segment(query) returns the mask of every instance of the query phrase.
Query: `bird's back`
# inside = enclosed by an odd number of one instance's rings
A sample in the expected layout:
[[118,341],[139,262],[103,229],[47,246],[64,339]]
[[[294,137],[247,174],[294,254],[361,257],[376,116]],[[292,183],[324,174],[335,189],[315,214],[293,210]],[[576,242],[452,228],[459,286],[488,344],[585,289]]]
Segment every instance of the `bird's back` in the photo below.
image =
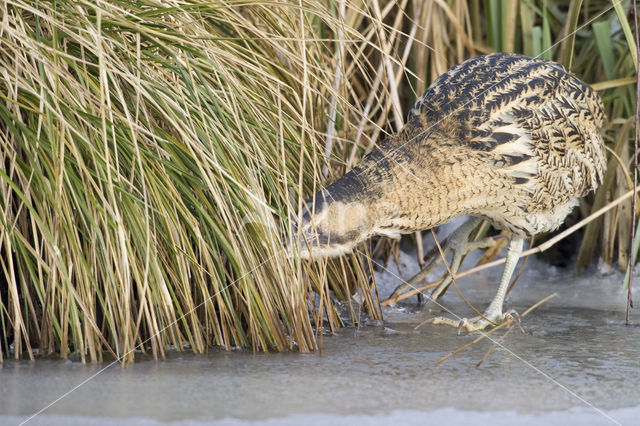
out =
[[[467,210],[458,212],[485,216],[499,227],[521,234],[533,234],[554,229],[559,225],[580,197],[595,189],[601,181],[606,166],[604,145],[599,132],[604,118],[601,100],[592,88],[579,80],[560,64],[513,54],[495,54],[473,58],[453,67],[431,85],[410,111],[404,137],[394,138],[383,148],[383,152],[399,153],[409,166],[414,162],[413,174],[428,173],[439,163],[451,163],[453,172],[465,175],[448,182],[461,182],[460,203]],[[431,164],[423,164],[430,157]],[[448,173],[442,168],[439,173]]]

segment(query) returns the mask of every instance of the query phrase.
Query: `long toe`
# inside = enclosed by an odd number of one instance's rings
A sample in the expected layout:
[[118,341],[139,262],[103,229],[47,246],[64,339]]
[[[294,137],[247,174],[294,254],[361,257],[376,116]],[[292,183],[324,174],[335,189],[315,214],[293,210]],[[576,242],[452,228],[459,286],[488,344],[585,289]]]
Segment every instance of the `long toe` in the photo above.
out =
[[487,312],[482,316],[478,316],[470,319],[464,318],[457,320],[441,316],[433,319],[431,323],[436,324],[448,325],[457,328],[459,332],[465,330],[470,333],[480,331],[490,326],[496,326],[508,321],[519,321],[519,316],[514,310],[510,310],[503,314],[498,312],[494,313]]
[[441,316],[433,319],[432,323],[438,325],[446,325],[451,326],[458,329],[458,333],[465,329],[468,332],[473,332],[482,330],[493,323],[480,316],[476,317],[470,319],[464,318],[457,320]]

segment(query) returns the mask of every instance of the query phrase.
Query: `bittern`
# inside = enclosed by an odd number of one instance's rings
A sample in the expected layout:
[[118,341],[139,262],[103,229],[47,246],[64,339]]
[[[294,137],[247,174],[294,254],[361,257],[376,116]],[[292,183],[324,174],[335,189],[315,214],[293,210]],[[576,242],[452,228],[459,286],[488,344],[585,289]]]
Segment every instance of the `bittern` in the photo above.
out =
[[[468,236],[477,221],[486,219],[497,229],[510,231],[512,235],[507,246],[507,257],[496,295],[482,316],[463,321],[439,320],[472,331],[505,321],[502,307],[509,282],[523,247],[523,238],[557,229],[582,197],[595,190],[602,180],[606,165],[605,147],[599,131],[604,119],[603,106],[597,93],[560,64],[515,54],[500,53],[476,57],[453,67],[434,81],[411,109],[404,127],[363,158],[357,166],[307,201],[290,249],[305,258],[342,255],[354,249],[358,244],[375,235],[397,238],[402,234],[433,228],[463,214],[474,217],[453,240],[454,252],[465,253],[469,245]],[[432,299],[443,293],[441,287],[433,293]]]

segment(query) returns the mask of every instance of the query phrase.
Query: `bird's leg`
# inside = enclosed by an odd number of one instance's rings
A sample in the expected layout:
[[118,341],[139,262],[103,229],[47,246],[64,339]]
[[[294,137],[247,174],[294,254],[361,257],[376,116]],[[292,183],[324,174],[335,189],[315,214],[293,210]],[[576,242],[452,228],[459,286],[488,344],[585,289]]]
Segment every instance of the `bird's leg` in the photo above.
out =
[[449,267],[451,274],[447,272],[441,284],[437,288],[433,290],[430,296],[430,300],[436,300],[444,294],[449,287],[455,274],[457,274],[465,255],[474,250],[484,248],[490,248],[496,244],[494,237],[487,237],[477,241],[469,242],[467,233],[466,239],[460,239],[451,243],[454,244],[452,261]]
[[475,317],[469,320],[465,318],[459,321],[444,317],[438,317],[434,319],[433,324],[444,324],[466,329],[469,332],[481,330],[490,325],[496,325],[502,323],[516,312],[509,311],[503,315],[502,308],[504,300],[511,278],[520,255],[523,249],[523,238],[519,237],[513,237],[509,242],[505,264],[496,295],[482,316]]
[[[454,231],[442,244],[443,255],[447,255],[449,251],[453,251],[453,257],[449,268],[453,274],[457,273],[464,256],[469,252],[478,248],[484,248],[492,246],[495,243],[492,238],[488,238],[474,242],[469,242],[469,236],[474,229],[482,222],[482,218],[472,217],[466,222]],[[426,278],[428,274],[443,262],[443,257],[437,247],[429,252],[426,257],[428,265],[417,274],[404,284],[397,287],[388,299],[393,299],[408,291],[416,288],[420,282]],[[442,295],[452,280],[448,273],[444,280],[436,290],[431,294],[431,298],[434,299]]]

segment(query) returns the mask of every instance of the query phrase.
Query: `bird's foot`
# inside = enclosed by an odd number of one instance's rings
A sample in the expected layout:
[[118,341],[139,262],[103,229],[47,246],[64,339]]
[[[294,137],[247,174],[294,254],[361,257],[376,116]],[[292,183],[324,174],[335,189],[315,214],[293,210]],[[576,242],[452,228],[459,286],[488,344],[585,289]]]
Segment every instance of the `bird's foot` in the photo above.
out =
[[442,324],[451,326],[457,328],[459,334],[463,329],[470,333],[483,330],[489,326],[496,326],[508,321],[519,321],[519,316],[515,310],[510,310],[503,314],[499,309],[492,312],[485,312],[482,316],[478,316],[470,319],[464,318],[457,320],[441,316],[437,317],[432,320],[432,324]]

